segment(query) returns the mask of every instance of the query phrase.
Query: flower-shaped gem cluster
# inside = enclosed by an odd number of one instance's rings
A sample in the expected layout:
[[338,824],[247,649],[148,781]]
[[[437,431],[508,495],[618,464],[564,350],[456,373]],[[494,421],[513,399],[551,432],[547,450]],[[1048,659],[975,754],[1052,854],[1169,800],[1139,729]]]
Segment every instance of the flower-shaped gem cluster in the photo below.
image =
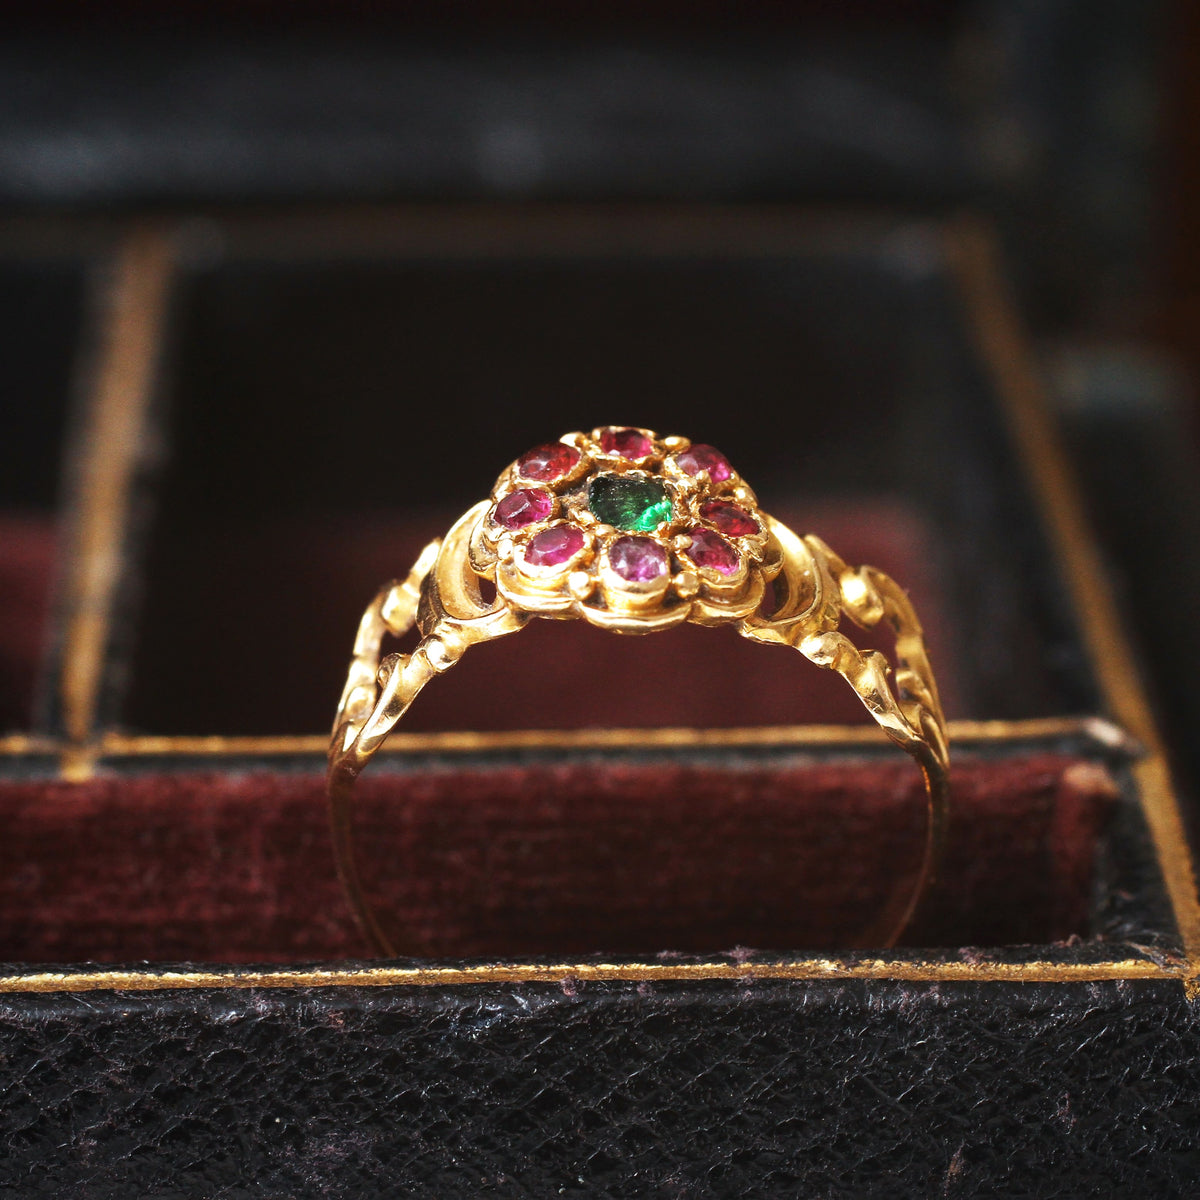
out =
[[725,621],[749,614],[760,604],[766,582],[778,571],[777,552],[755,498],[722,453],[711,446],[632,427],[607,426],[587,434],[573,433],[524,453],[500,476],[471,546],[475,571],[495,580],[499,593],[524,609],[545,614],[582,615],[593,623],[630,632],[659,628],[682,620]]

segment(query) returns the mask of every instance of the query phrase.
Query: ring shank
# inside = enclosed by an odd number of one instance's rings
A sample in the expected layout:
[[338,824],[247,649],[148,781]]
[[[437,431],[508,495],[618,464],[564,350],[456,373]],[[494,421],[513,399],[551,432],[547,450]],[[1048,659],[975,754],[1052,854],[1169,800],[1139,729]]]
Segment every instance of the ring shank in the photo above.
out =
[[[885,948],[895,944],[931,893],[945,848],[950,810],[949,762],[944,719],[919,622],[906,593],[885,574],[871,567],[851,568],[815,536],[799,537],[779,522],[767,517],[781,560],[775,611],[739,620],[738,631],[753,640],[792,646],[817,665],[843,675],[883,731],[912,757],[922,774],[927,800],[926,836],[917,873],[911,885],[901,880],[861,940],[864,945]],[[334,854],[342,886],[366,937],[381,957],[397,957],[398,947],[381,924],[358,875],[353,826],[353,791],[359,774],[427,682],[453,665],[469,646],[517,631],[531,618],[500,596],[486,604],[470,563],[469,540],[488,503],[483,501],[458,520],[443,542],[429,544],[406,579],[384,587],[364,613],[330,745],[327,785]],[[895,635],[895,667],[878,651],[860,651],[839,628],[844,618],[867,630],[884,621]],[[422,637],[414,651],[380,658],[384,634],[403,636],[415,623]]]

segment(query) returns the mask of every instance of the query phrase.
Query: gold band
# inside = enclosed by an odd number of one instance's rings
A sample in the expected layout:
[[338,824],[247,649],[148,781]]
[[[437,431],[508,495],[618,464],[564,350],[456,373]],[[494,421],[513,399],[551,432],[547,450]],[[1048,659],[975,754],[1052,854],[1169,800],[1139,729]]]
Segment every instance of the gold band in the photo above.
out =
[[[758,508],[753,494],[717,451],[676,438],[657,439],[650,431],[608,426],[589,435],[571,434],[518,460],[501,476],[491,497],[466,512],[442,540],[429,543],[406,579],[385,585],[363,615],[329,747],[328,786],[333,843],[341,881],[363,928],[379,954],[394,958],[398,950],[380,925],[357,876],[352,823],[353,782],[426,683],[455,664],[470,646],[516,632],[534,616],[579,617],[619,633],[647,633],[687,620],[706,625],[733,624],[744,637],[794,647],[813,663],[843,675],[877,723],[920,766],[928,799],[927,835],[915,884],[897,889],[863,942],[888,947],[900,937],[935,877],[945,844],[949,805],[946,727],[919,622],[906,593],[884,573],[872,567],[851,568],[816,536],[800,536]],[[884,622],[895,637],[894,664],[879,650],[861,650],[839,629],[844,619],[868,631]],[[384,635],[404,636],[415,624],[421,639],[412,653],[380,654]],[[483,599],[481,578],[496,582],[495,600]],[[774,584],[775,603],[769,613],[763,609],[767,583]]]

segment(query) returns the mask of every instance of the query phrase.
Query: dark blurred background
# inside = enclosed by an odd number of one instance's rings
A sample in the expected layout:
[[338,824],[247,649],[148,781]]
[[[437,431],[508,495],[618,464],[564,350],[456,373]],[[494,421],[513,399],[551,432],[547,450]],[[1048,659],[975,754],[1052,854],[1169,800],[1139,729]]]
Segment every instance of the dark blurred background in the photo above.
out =
[[[845,211],[877,209],[934,217],[971,209],[995,220],[1019,297],[1182,772],[1200,779],[1200,703],[1191,682],[1200,642],[1189,615],[1200,596],[1196,384],[1200,311],[1200,9],[1181,0],[846,0],[836,3],[431,3],[307,3],[109,3],[102,17],[65,2],[8,6],[0,42],[0,205],[10,216],[262,210],[363,201],[621,201],[798,202]],[[57,355],[54,324],[65,317],[53,299],[9,313],[10,332],[30,354]]]

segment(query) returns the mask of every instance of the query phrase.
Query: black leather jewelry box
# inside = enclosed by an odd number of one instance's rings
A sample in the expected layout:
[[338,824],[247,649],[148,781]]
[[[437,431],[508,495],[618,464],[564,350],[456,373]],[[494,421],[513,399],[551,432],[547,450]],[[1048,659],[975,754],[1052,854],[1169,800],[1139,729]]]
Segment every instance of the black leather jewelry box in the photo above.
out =
[[[2,692],[0,939],[0,1195],[291,1196],[1191,1195],[1200,1176],[1200,920],[1188,847],[1163,752],[984,226],[755,208],[481,206],[162,219],[151,223],[9,221],[0,276],[25,424],[4,451]],[[919,779],[828,679],[791,656],[698,628],[634,640],[549,621],[469,658],[422,698],[364,782],[359,829],[371,884],[414,957],[371,962],[335,884],[320,790],[325,735],[360,608],[529,444],[614,419],[715,442],[739,463],[768,509],[910,586],[927,628],[951,723],[956,809],[941,905],[895,950],[848,946],[919,840]]]

